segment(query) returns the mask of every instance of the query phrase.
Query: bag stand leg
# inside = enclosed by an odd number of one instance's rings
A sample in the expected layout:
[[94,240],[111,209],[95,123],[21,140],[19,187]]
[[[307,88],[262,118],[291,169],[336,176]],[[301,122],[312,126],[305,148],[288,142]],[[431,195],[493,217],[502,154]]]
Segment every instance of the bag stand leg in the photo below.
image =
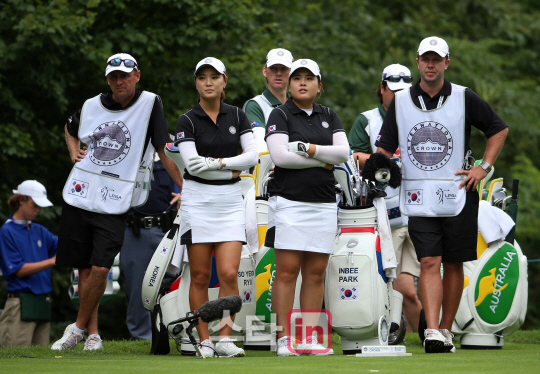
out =
[[[166,355],[170,353],[170,350],[168,332],[166,326],[163,324],[161,316],[161,309],[159,304],[156,304],[151,318],[152,322],[152,342],[150,354],[153,355]],[[157,321],[159,324],[159,330],[157,327]]]

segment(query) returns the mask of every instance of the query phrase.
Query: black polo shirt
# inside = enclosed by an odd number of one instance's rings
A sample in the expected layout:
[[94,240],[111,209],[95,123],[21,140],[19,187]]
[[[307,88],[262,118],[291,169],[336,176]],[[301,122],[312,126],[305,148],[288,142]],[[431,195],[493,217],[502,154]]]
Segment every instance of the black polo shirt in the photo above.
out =
[[[215,124],[212,120],[202,108],[198,101],[192,109],[179,117],[176,126],[176,144],[186,141],[194,141],[198,154],[203,157],[224,158],[235,157],[241,152],[240,143],[240,136],[244,134],[252,131],[250,124],[244,112],[239,108],[220,102],[220,109]],[[238,182],[240,178],[228,180],[207,180],[196,176],[190,175],[186,168],[184,178],[196,181],[200,183],[216,185],[230,184]]]
[[[156,97],[149,121],[143,153],[143,155],[150,140],[156,150],[158,146],[163,145],[170,141],[170,137],[168,132],[166,120],[164,114],[162,103],[160,97],[156,95]],[[121,104],[114,100],[110,90],[109,93],[100,95],[100,101],[105,108],[112,111],[119,111],[127,109],[136,103],[141,94],[141,90],[136,90],[133,98],[127,106],[122,108]],[[80,123],[81,108],[68,119],[67,124],[67,129],[69,134],[77,139]]]
[[[313,103],[313,113],[308,116],[306,112],[301,109],[289,98],[285,103],[272,111],[267,122],[265,139],[273,134],[288,134],[289,142],[296,141],[307,142],[318,145],[333,145],[333,134],[344,130],[342,123],[336,112],[329,108]],[[276,166],[274,170],[274,177],[269,183],[268,191],[271,196],[280,196],[292,201],[315,202],[322,203],[335,202],[335,181],[333,171],[320,167],[316,167],[304,169],[289,169]]]
[[[470,149],[470,143],[471,125],[485,133],[486,139],[508,127],[505,123],[490,106],[471,89],[467,88],[465,91],[465,153]],[[379,140],[376,141],[376,146],[392,152],[398,148],[398,133],[396,115],[395,100],[392,100],[385,117],[380,133]],[[424,102],[427,110],[436,109],[440,96],[444,96],[443,103],[452,93],[452,87],[450,82],[445,79],[442,89],[435,96],[431,97],[420,88],[420,79],[410,90],[410,95],[415,106],[421,109],[420,99],[417,97],[422,96]]]

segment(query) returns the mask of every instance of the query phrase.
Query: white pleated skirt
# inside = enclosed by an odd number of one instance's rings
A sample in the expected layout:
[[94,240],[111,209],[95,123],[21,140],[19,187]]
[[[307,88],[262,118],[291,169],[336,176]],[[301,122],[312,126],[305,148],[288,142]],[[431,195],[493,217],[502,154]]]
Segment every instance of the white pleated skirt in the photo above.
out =
[[[180,228],[181,244],[209,243],[235,241],[246,242],[246,229],[245,210],[241,190],[240,183],[225,185],[209,185],[189,180],[184,180],[182,191],[181,209],[182,217]],[[184,234],[191,230],[191,243],[184,242]]]
[[305,251],[329,254],[334,254],[335,237],[337,232],[337,207],[335,203],[316,203],[292,201],[279,196],[274,196],[269,199],[268,224],[268,231],[275,230],[273,243],[268,241],[273,239],[267,235],[267,244],[273,244],[272,248]]

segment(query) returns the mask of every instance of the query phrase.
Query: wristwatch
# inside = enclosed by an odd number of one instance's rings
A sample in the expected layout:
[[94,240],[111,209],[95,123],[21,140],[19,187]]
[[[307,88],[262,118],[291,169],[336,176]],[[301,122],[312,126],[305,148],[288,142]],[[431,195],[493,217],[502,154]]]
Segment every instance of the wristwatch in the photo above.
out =
[[491,171],[493,167],[488,163],[484,161],[483,161],[478,165],[485,171],[489,174]]

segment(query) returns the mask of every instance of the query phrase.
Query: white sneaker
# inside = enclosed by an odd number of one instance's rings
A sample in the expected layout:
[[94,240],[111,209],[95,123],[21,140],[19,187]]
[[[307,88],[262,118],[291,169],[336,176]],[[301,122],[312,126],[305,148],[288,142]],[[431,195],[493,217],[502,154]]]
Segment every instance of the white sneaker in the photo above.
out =
[[103,349],[103,345],[100,336],[96,334],[91,334],[87,339],[83,350],[96,350]]
[[276,352],[278,357],[295,356],[299,356],[292,343],[292,338],[289,336],[285,336],[283,337],[278,339],[277,342],[277,352]]
[[51,350],[58,350],[71,349],[75,347],[78,343],[82,341],[84,335],[75,333],[73,330],[75,323],[74,323],[67,326],[61,339],[58,340],[51,346]]
[[423,343],[426,353],[442,353],[446,352],[445,347],[446,338],[438,330],[434,329],[425,329],[425,339]]
[[317,339],[313,337],[308,337],[299,344],[296,351],[303,355],[323,356],[326,355],[334,355],[334,352],[332,348],[325,347],[319,343]]
[[455,347],[452,341],[452,340],[454,336],[451,332],[446,329],[442,329],[438,331],[444,336],[445,340],[444,349],[445,347],[445,352],[455,353],[456,351]]
[[[207,358],[213,358],[215,354],[214,345],[210,339],[206,339],[200,343],[199,349],[202,355]],[[197,352],[196,354],[198,356],[199,356]]]
[[228,338],[223,338],[216,343],[216,352],[219,357],[245,357],[245,351],[241,348],[237,347],[232,339]]

